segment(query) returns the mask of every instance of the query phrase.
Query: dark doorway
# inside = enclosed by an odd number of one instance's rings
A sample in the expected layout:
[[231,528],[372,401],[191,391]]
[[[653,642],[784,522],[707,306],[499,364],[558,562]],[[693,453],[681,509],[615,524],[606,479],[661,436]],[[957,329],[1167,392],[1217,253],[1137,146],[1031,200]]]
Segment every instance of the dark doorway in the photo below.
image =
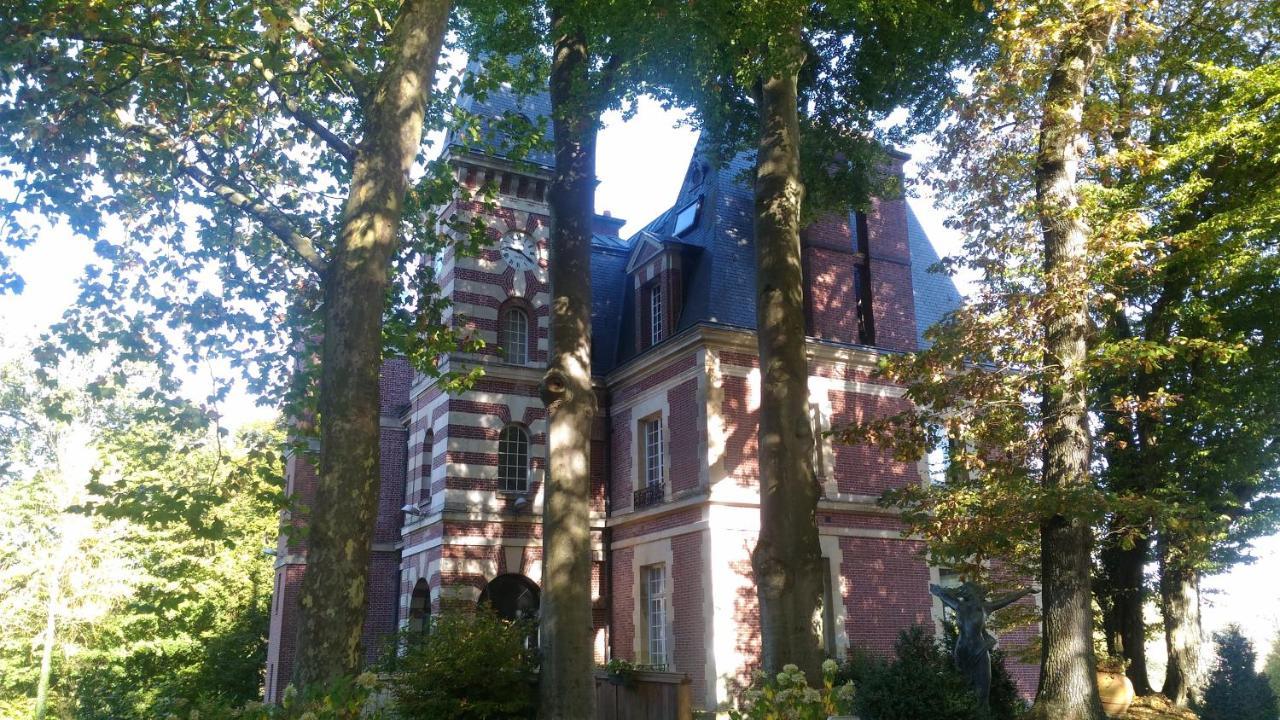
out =
[[528,578],[518,574],[503,574],[490,581],[480,596],[479,605],[490,605],[500,617],[510,620],[537,621],[540,603],[538,587]]

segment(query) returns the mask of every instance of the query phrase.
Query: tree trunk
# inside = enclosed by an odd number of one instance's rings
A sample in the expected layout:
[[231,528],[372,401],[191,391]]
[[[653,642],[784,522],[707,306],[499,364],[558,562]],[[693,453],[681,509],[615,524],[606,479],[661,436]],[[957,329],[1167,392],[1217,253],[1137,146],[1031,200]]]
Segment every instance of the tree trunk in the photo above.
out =
[[450,8],[449,0],[405,0],[388,40],[388,60],[364,106],[363,139],[358,147],[338,241],[324,279],[324,330],[318,410],[321,426],[319,470],[307,536],[307,566],[300,593],[301,615],[295,680],[301,688],[358,672],[362,665],[361,640],[368,566],[379,486],[380,412],[378,381],[382,357],[381,324],[393,256],[399,240],[402,211],[412,165],[421,148],[424,116]]
[[1200,651],[1202,640],[1200,609],[1199,574],[1194,568],[1180,562],[1174,540],[1163,534],[1158,538],[1161,604],[1167,651],[1166,671],[1162,693],[1179,706],[1186,706],[1200,681]]
[[[1086,334],[1088,330],[1086,228],[1079,217],[1077,186],[1078,148],[1082,142],[1081,121],[1088,79],[1116,18],[1095,10],[1095,16],[1084,20],[1079,31],[1066,40],[1047,84],[1036,166],[1038,213],[1043,235],[1046,280],[1044,377],[1042,384],[1042,407],[1045,439],[1043,483],[1050,492],[1089,487],[1090,440],[1087,417]],[[1096,662],[1092,645],[1091,568],[1092,531],[1089,522],[1077,512],[1046,517],[1041,523],[1043,615],[1042,666],[1035,708],[1039,716],[1059,720],[1096,720],[1103,717],[1096,679]]]
[[812,684],[820,678],[822,655],[815,619],[822,597],[821,553],[816,523],[816,509],[820,493],[813,469],[814,439],[808,411],[808,379],[803,310],[803,285],[799,236],[804,188],[801,181],[796,65],[762,81],[758,93],[760,128],[756,169],[754,219],[757,271],[757,326],[761,371],[759,447],[761,529],[752,557],[760,608],[763,669],[772,674],[791,662],[803,669]]
[[1154,692],[1150,684],[1145,653],[1146,628],[1144,614],[1146,595],[1145,568],[1150,552],[1150,539],[1137,537],[1133,548],[1127,549],[1112,545],[1102,551],[1103,563],[1108,575],[1106,623],[1109,651],[1129,661],[1126,673],[1132,682],[1137,696],[1149,695]]
[[551,359],[540,390],[549,418],[549,463],[543,501],[543,582],[541,604],[541,718],[575,720],[594,717],[593,638],[591,596],[590,441],[596,401],[591,379],[591,282],[590,251],[594,206],[596,129],[599,111],[588,95],[588,52],[581,29],[570,24],[558,6],[551,5],[554,43],[550,84],[555,146],[555,169],[549,191],[551,226],[549,269],[551,293]]

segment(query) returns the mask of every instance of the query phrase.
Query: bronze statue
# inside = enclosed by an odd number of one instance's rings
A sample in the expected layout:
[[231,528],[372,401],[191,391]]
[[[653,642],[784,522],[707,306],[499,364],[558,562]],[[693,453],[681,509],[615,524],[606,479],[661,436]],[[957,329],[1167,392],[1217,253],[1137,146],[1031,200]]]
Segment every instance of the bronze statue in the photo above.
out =
[[957,587],[947,588],[932,584],[929,590],[954,612],[958,633],[953,655],[956,667],[969,682],[983,707],[988,706],[991,684],[991,651],[997,646],[997,641],[986,629],[986,622],[989,615],[1034,592],[1032,588],[1008,594],[988,602],[984,588],[972,582],[967,582]]

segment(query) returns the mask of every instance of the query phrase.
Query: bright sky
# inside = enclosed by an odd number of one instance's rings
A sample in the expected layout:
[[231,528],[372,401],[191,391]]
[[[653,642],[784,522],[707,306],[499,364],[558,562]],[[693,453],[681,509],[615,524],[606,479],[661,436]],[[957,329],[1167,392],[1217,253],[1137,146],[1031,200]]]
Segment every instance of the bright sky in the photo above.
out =
[[[622,233],[626,237],[673,203],[697,137],[689,128],[675,127],[682,116],[662,110],[656,103],[642,102],[638,114],[626,124],[617,116],[609,117],[599,138],[597,171],[600,179],[596,200],[597,212],[607,211],[628,221]],[[89,240],[73,236],[66,228],[46,227],[40,239],[16,258],[16,269],[27,281],[26,291],[21,296],[0,296],[0,362],[5,349],[20,345],[21,337],[34,337],[56,320],[75,298],[77,277],[93,256]],[[1280,594],[1280,535],[1258,541],[1255,548],[1259,561],[1205,581],[1204,626],[1209,634],[1230,622],[1242,624],[1262,658],[1280,626],[1280,612],[1276,604]],[[941,257],[960,251],[960,237],[943,226],[943,217],[924,196],[910,199],[913,209]],[[223,406],[222,411],[231,427],[269,415],[271,410],[256,407],[251,398],[239,391]],[[919,163],[929,154],[929,146],[920,143],[907,148],[914,158],[907,166],[908,173],[918,172]],[[200,401],[208,391],[207,380],[191,378],[190,397]],[[1153,672],[1153,681],[1158,684],[1162,675]],[[1162,656],[1162,645],[1151,649]]]

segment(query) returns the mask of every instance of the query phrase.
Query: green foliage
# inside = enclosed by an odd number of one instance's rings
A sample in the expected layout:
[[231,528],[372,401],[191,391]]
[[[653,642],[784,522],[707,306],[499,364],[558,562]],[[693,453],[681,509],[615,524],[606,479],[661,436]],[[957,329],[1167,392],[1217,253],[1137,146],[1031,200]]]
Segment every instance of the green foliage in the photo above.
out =
[[[26,708],[35,694],[46,622],[51,612],[55,620],[50,714],[58,718],[155,718],[210,702],[241,703],[260,694],[273,571],[271,559],[261,553],[265,542],[275,534],[281,491],[280,434],[272,427],[249,428],[234,438],[224,437],[197,408],[173,404],[144,391],[153,376],[140,366],[108,367],[71,361],[51,374],[56,385],[27,384],[29,401],[6,408],[26,427],[19,473],[0,483],[0,569],[6,587],[0,605],[0,704]],[[42,397],[65,397],[64,410],[50,413]],[[198,506],[199,513],[178,512],[189,501]],[[123,383],[110,380],[118,370]],[[87,392],[94,386],[110,392]]]
[[353,678],[342,678],[299,694],[293,685],[286,686],[279,705],[266,705],[255,700],[242,704],[229,703],[223,700],[203,700],[170,716],[176,720],[381,720],[391,717],[399,717],[389,712],[386,700],[386,688],[373,672],[365,672]]
[[768,678],[761,672],[756,673],[752,686],[743,692],[737,700],[738,707],[729,709],[730,720],[825,720],[828,716],[847,713],[851,709],[855,694],[853,682],[836,683],[838,664],[828,659],[822,665],[823,681],[821,688],[810,687],[804,673],[795,665],[788,664],[773,678]]
[[1232,624],[1223,631],[1215,634],[1216,650],[1215,661],[1201,700],[1196,709],[1202,720],[1274,720],[1280,712],[1277,702],[1266,675],[1255,671],[1256,654],[1251,642],[1243,635],[1239,626]]
[[1264,673],[1267,677],[1273,692],[1277,698],[1280,698],[1280,631],[1278,631],[1272,641],[1270,649],[1264,661]]
[[888,662],[864,651],[853,652],[841,669],[841,678],[851,680],[857,688],[854,710],[858,716],[870,720],[916,720],[920,718],[936,718],[942,720],[1011,720],[1018,717],[1025,708],[1003,667],[1003,661],[993,662],[992,703],[989,711],[981,708],[966,679],[955,669],[948,651],[923,626],[916,626],[902,632],[895,646],[894,659]]
[[490,610],[482,608],[473,612],[451,611],[434,617],[426,635],[403,636],[403,655],[395,659],[390,684],[399,718],[428,720],[476,720],[532,717],[536,706],[536,653],[526,646],[533,628],[524,623],[506,621]]

